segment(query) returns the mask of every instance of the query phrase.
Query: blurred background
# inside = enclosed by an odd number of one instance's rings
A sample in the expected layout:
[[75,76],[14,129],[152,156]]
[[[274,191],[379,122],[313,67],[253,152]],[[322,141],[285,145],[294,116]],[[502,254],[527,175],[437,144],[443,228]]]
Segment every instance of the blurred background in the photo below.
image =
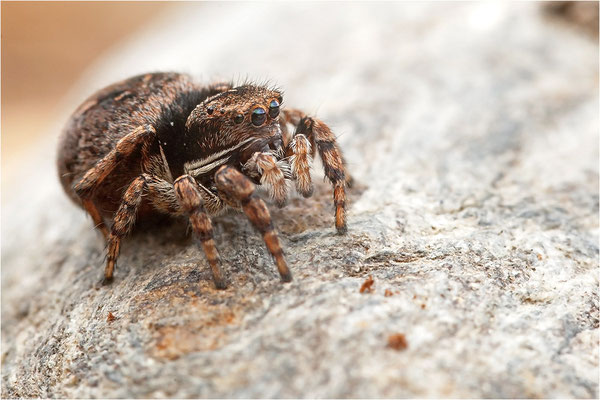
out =
[[50,126],[56,123],[61,103],[65,96],[82,76],[86,68],[117,43],[167,10],[176,6],[172,3],[158,2],[1,2],[2,40],[2,93],[1,97],[2,147],[2,178],[3,184],[11,180],[18,168],[18,162],[27,152],[28,147],[43,135],[48,134]]

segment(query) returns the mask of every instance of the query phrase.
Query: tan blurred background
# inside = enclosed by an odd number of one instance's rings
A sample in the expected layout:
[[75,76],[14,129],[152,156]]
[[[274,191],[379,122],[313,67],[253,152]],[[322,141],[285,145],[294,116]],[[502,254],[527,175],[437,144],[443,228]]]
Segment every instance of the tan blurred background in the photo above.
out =
[[25,156],[28,146],[42,135],[54,134],[48,130],[57,123],[56,114],[62,98],[82,75],[85,69],[111,47],[174,5],[165,2],[1,2],[1,65],[2,180],[9,179],[13,176],[19,159]]

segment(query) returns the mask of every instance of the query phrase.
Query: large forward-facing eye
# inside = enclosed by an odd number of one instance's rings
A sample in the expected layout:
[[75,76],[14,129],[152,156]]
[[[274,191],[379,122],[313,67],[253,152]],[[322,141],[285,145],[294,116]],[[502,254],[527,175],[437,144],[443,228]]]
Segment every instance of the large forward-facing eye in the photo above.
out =
[[266,112],[263,108],[259,107],[257,107],[257,108],[253,110],[251,118],[252,122],[255,126],[259,126],[263,124],[265,122],[266,118]]
[[269,116],[272,118],[276,118],[279,114],[279,103],[277,100],[273,100],[270,102],[269,109]]

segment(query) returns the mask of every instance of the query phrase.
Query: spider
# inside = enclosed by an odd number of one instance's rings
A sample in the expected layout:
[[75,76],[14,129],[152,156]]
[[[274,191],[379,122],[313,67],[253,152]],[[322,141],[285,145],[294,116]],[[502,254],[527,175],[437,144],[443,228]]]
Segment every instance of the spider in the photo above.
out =
[[[281,91],[260,85],[246,84],[235,87],[229,83],[218,83],[206,86],[199,85],[188,75],[176,73],[152,73],[133,77],[100,90],[79,106],[70,118],[60,139],[57,162],[61,183],[68,196],[86,210],[107,241],[107,253],[103,284],[112,281],[121,241],[131,230],[136,220],[154,213],[188,217],[193,231],[200,240],[217,288],[224,289],[227,285],[213,237],[210,215],[217,215],[227,207],[242,210],[255,228],[260,232],[284,282],[290,282],[292,278],[265,202],[256,194],[255,185],[263,185],[278,206],[284,206],[288,195],[288,181],[293,179],[297,191],[305,197],[312,196],[313,189],[310,173],[311,162],[317,150],[322,160],[326,177],[332,182],[337,233],[346,233],[345,190],[350,178],[345,171],[343,156],[330,129],[321,121],[295,109],[282,109]],[[103,218],[112,218],[112,227],[108,228]],[[292,135],[288,129],[288,124],[296,127]]]

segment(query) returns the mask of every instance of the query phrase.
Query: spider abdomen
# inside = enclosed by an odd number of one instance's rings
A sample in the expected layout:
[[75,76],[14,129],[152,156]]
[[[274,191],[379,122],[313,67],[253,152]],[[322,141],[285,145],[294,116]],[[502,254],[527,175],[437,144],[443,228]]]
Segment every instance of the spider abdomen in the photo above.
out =
[[[157,137],[149,146],[148,150],[160,155],[159,143],[168,143],[162,146],[163,150],[172,160],[170,166],[175,174],[183,172],[183,162],[176,163],[181,157],[177,147],[182,146],[185,121],[194,107],[210,94],[208,90],[196,85],[188,75],[174,73],[157,73],[136,76],[110,86],[97,92],[86,100],[71,116],[61,137],[58,149],[57,163],[60,180],[69,197],[79,204],[79,199],[72,186],[91,168],[101,159],[114,149],[119,140],[141,125],[150,125],[156,127]],[[125,186],[142,172],[140,153],[141,149],[137,149],[127,160],[120,161],[111,175],[106,177],[103,185],[95,192],[95,196],[102,205],[103,214],[110,215],[118,206]]]

